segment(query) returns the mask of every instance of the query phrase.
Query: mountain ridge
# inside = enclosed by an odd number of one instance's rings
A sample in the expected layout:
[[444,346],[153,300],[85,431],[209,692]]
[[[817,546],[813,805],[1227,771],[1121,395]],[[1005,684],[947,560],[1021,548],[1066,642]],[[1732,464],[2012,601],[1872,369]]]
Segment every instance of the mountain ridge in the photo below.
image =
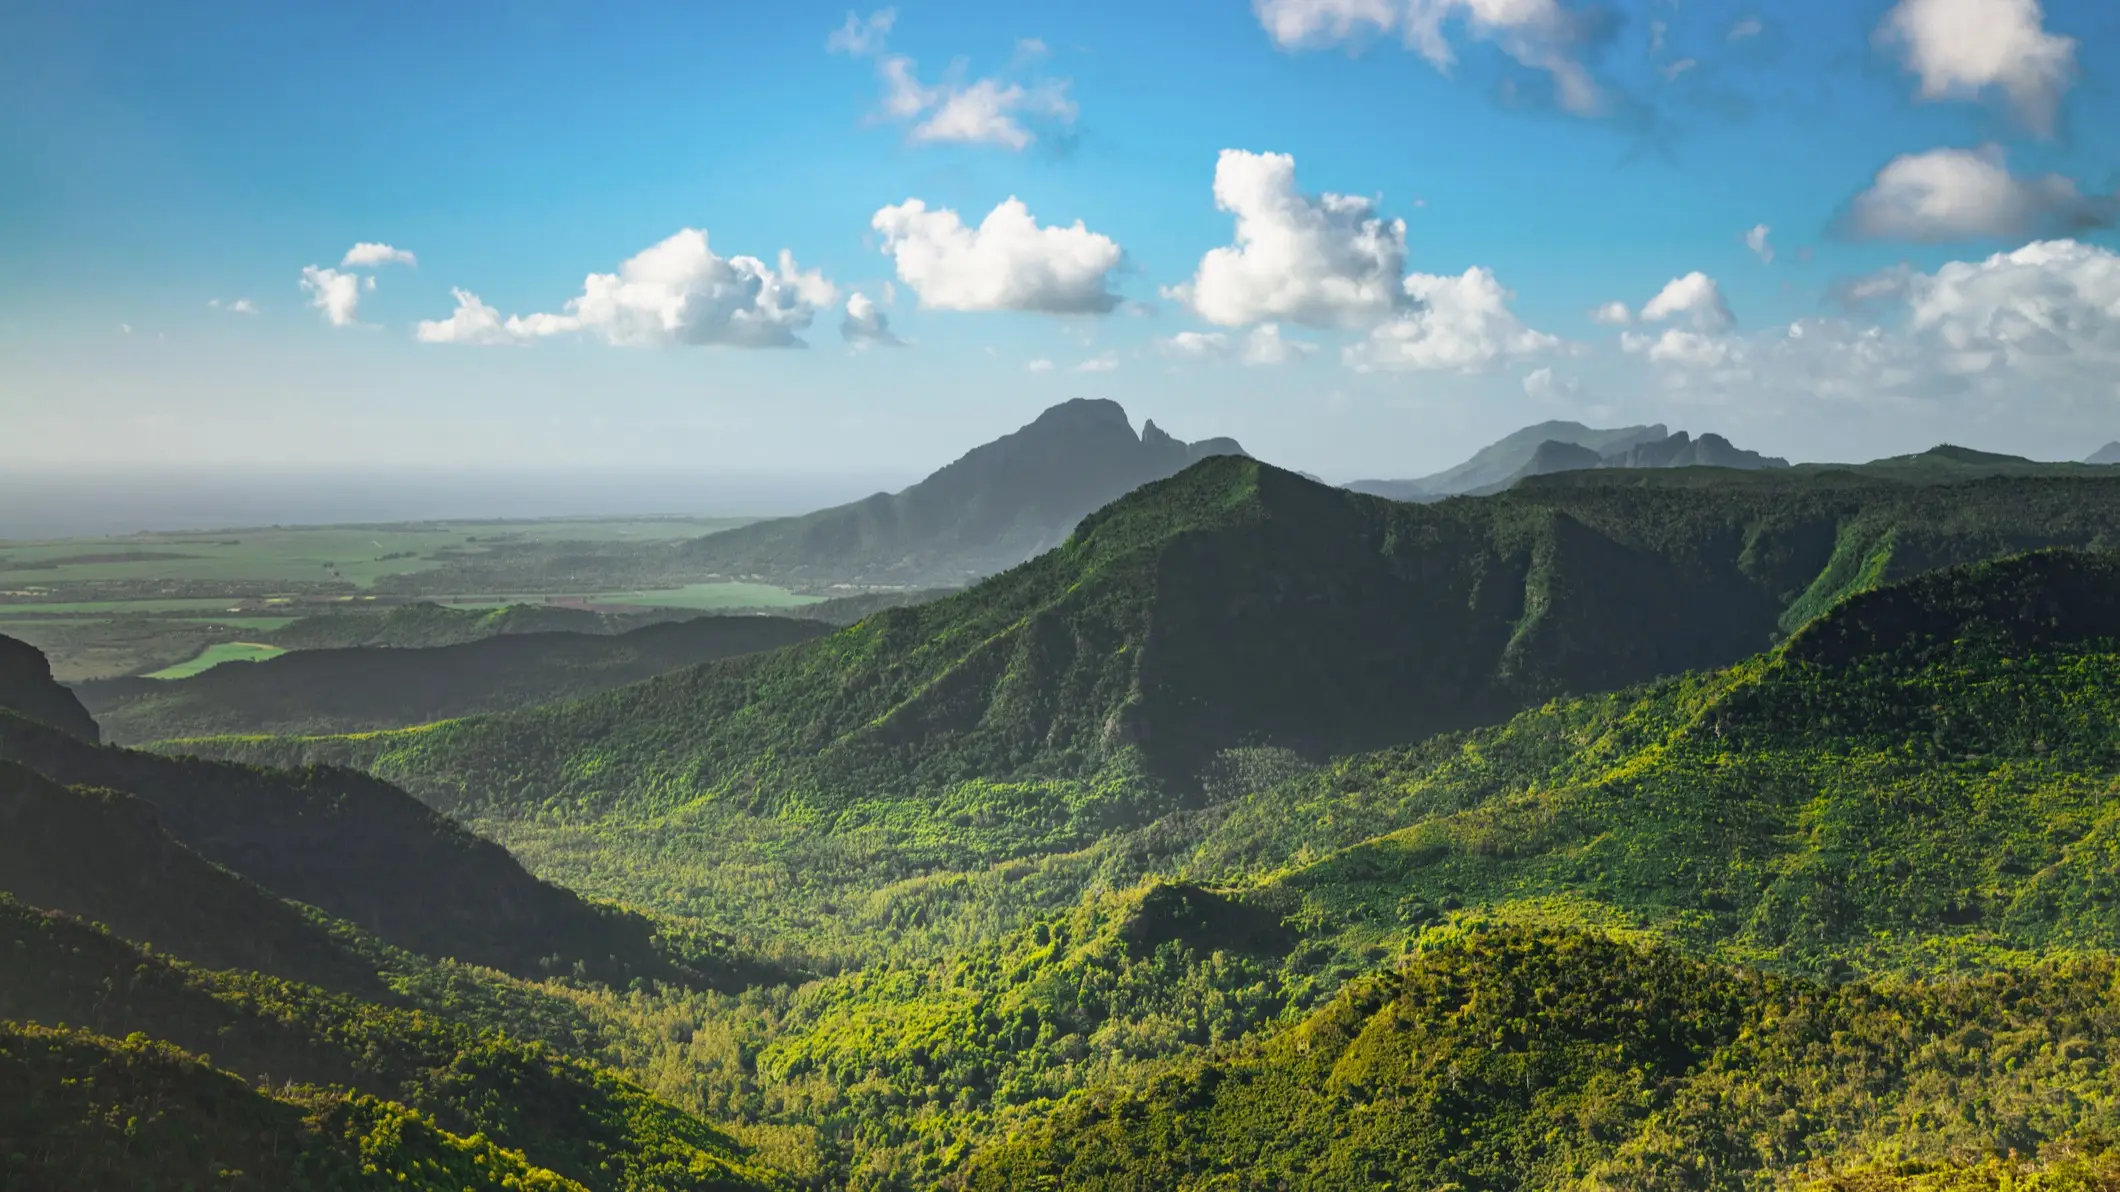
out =
[[1184,443],[1148,421],[1136,435],[1124,409],[1112,400],[1076,398],[1047,409],[1028,425],[974,449],[907,489],[797,517],[770,520],[696,539],[685,548],[691,563],[731,575],[761,575],[810,586],[841,583],[910,587],[953,586],[1007,569],[1061,543],[1083,517],[1144,483],[1164,478],[1209,455],[1244,454],[1240,444],[1226,438]]

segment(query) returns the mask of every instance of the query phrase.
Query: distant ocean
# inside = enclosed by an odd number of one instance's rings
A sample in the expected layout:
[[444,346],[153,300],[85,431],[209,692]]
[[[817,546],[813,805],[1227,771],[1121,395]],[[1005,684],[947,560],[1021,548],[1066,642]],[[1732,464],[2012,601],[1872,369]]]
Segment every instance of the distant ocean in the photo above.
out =
[[652,515],[775,516],[803,512],[906,486],[912,476],[759,476],[651,471],[429,473],[425,472],[193,472],[132,470],[51,472],[0,470],[0,540],[103,536],[139,532],[450,519],[648,516]]

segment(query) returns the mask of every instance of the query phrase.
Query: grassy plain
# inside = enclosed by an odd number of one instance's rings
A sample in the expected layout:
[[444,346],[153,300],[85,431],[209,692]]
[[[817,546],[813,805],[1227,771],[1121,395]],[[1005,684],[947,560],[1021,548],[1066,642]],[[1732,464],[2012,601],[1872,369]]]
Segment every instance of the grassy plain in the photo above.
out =
[[193,658],[182,663],[149,673],[146,678],[169,680],[187,678],[225,663],[254,662],[278,656],[287,652],[284,648],[262,643],[238,641],[219,643],[209,647]]
[[224,647],[307,614],[388,607],[421,600],[475,606],[558,599],[703,611],[797,607],[822,599],[767,584],[728,581],[683,563],[676,545],[744,523],[736,518],[658,517],[653,518],[422,522],[379,525],[279,526],[0,544],[0,631],[38,645],[64,681],[178,671],[171,668],[233,659]]

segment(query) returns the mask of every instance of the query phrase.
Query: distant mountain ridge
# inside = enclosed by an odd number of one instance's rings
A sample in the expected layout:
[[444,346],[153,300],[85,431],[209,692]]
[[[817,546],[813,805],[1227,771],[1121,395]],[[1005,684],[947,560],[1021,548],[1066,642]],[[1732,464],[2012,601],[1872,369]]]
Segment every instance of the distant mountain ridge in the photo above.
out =
[[1186,444],[1147,421],[1137,435],[1121,405],[1104,399],[1075,399],[1050,408],[1019,430],[973,450],[908,489],[813,513],[758,523],[698,539],[686,548],[691,562],[727,575],[761,575],[782,583],[935,586],[968,583],[1011,567],[1064,542],[1082,518],[1143,484],[1166,478],[1209,456],[1246,454],[1236,441],[1222,437]]
[[2094,465],[2120,465],[2120,441],[2114,441],[2088,457],[2085,462]]
[[1509,483],[1531,464],[1544,443],[1553,442],[1587,449],[1598,456],[1666,438],[1670,434],[1663,424],[1601,429],[1570,421],[1553,420],[1523,428],[1480,450],[1471,459],[1442,472],[1412,480],[1359,480],[1343,486],[1352,491],[1397,500],[1413,500],[1463,494]]
[[299,650],[251,664],[217,667],[183,679],[122,678],[81,683],[73,688],[112,742],[127,744],[163,738],[231,733],[310,733],[364,731],[394,728],[584,696],[701,662],[794,644],[832,631],[826,622],[767,616],[712,616],[645,626],[622,633],[512,633],[421,649],[369,646]]

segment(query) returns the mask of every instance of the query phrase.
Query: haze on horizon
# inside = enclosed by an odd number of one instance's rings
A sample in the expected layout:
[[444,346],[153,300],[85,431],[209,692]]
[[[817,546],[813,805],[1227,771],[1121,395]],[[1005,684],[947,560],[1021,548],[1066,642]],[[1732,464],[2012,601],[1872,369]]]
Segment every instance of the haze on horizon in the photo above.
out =
[[132,0],[19,6],[0,22],[0,151],[11,164],[0,236],[0,476],[172,476],[191,490],[367,492],[360,500],[289,499],[283,520],[359,506],[415,474],[521,513],[792,511],[912,479],[1072,396],[1111,398],[1186,439],[1231,435],[1262,459],[1336,479],[1424,475],[1529,422],[1668,423],[1797,461],[1870,459],[1947,441],[2047,459],[2080,459],[2120,435],[2120,258],[2113,254],[2120,125],[2104,119],[2120,25],[2098,0],[1958,6],[1944,0],[1484,5],[1476,1],[1231,0],[1211,5],[785,5],[383,4],[348,13],[247,2],[204,16]]

